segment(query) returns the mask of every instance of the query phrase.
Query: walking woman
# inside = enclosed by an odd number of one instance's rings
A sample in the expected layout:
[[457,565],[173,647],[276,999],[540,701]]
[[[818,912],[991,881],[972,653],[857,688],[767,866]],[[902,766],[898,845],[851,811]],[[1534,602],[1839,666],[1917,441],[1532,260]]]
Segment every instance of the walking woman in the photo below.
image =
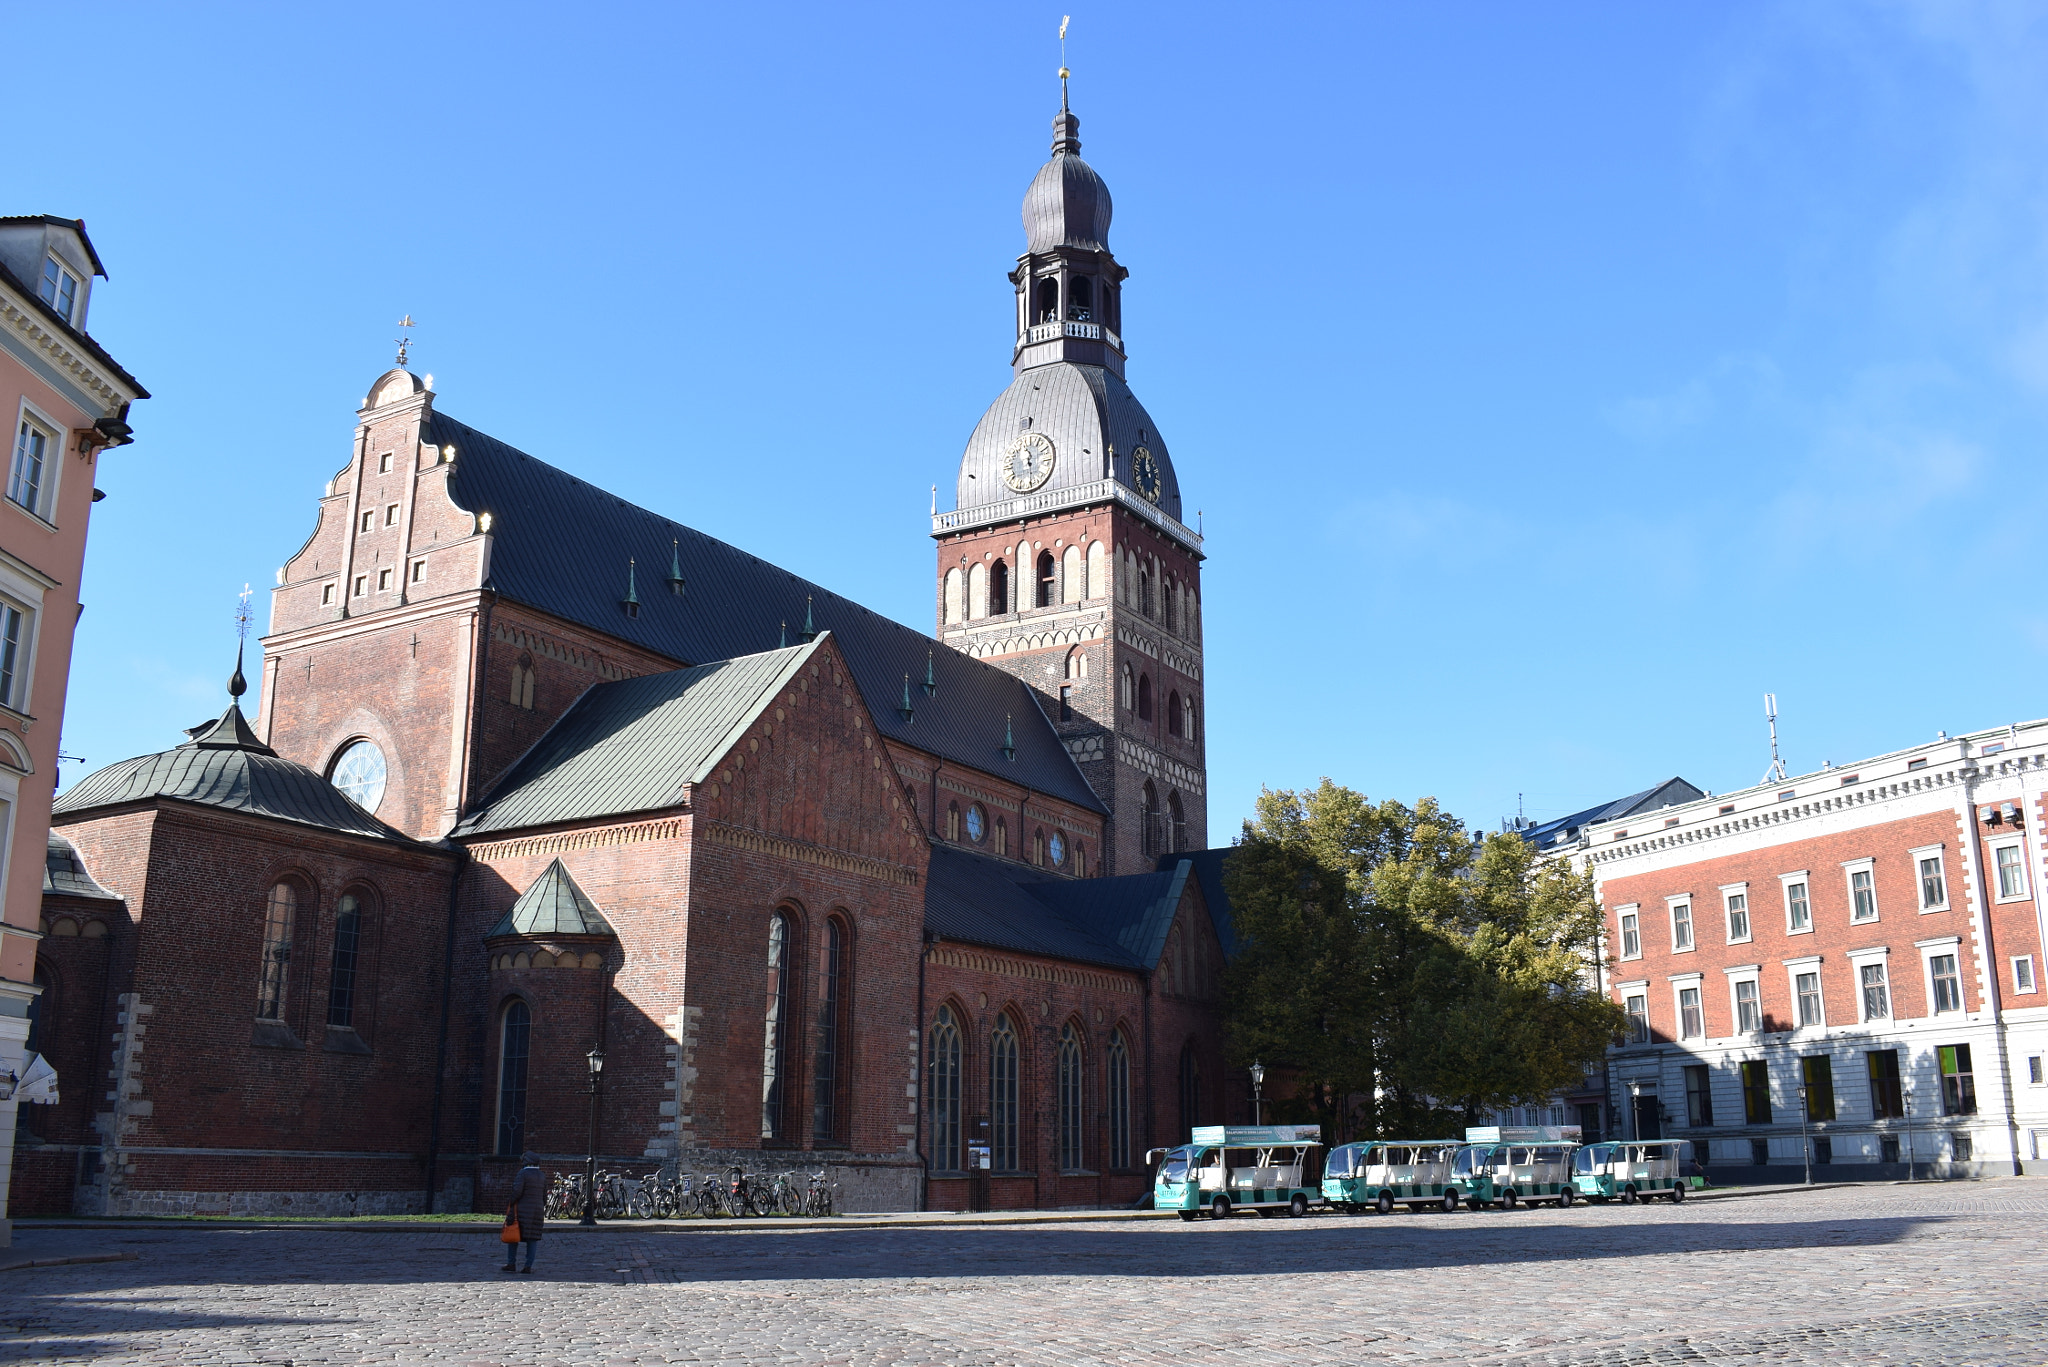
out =
[[[510,1203],[515,1210],[521,1238],[525,1248],[525,1265],[520,1271],[529,1275],[533,1272],[537,1244],[543,1236],[547,1180],[538,1164],[538,1155],[529,1150],[521,1155],[521,1167],[510,1195]],[[514,1271],[519,1244],[506,1244],[506,1261],[501,1270],[509,1273]]]

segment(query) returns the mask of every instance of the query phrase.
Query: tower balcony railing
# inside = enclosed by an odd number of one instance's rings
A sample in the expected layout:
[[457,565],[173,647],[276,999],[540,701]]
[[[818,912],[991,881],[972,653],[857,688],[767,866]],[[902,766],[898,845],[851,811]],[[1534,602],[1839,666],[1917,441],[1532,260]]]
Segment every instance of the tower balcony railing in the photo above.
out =
[[1026,345],[1056,340],[1067,337],[1090,340],[1104,340],[1121,353],[1121,339],[1113,330],[1095,322],[1066,321],[1043,323],[1027,327],[1023,340]]
[[932,535],[936,536],[1097,503],[1114,502],[1126,507],[1199,554],[1204,538],[1115,479],[1103,479],[1082,485],[1044,490],[932,516]]

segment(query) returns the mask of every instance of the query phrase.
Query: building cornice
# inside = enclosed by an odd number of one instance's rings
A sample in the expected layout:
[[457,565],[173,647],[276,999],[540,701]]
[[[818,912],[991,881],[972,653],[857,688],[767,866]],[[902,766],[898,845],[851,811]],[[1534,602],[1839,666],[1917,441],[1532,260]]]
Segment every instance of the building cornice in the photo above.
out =
[[1130,510],[1201,559],[1203,537],[1113,478],[1081,485],[1042,491],[931,516],[931,536],[941,538],[970,530],[1097,504],[1116,504]]
[[26,347],[43,366],[89,401],[79,405],[95,417],[117,414],[122,405],[144,396],[141,387],[77,344],[74,339],[44,317],[40,308],[17,295],[11,288],[0,286],[0,322],[9,336]]

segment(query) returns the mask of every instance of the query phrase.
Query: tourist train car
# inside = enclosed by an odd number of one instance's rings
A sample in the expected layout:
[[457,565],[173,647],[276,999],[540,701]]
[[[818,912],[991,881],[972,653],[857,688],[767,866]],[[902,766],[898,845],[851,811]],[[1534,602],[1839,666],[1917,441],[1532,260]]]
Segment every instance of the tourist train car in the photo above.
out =
[[1331,1151],[1322,1185],[1323,1196],[1331,1206],[1356,1214],[1370,1206],[1385,1215],[1399,1202],[1417,1211],[1434,1204],[1449,1212],[1456,1209],[1461,1196],[1451,1182],[1451,1169],[1460,1145],[1456,1140],[1382,1140],[1343,1145]]
[[1255,1209],[1264,1218],[1284,1212],[1297,1218],[1322,1201],[1314,1170],[1321,1152],[1319,1125],[1273,1125],[1269,1126],[1210,1126],[1194,1128],[1189,1145],[1147,1154],[1148,1160],[1160,1155],[1153,1196],[1155,1209],[1178,1211],[1183,1221],[1192,1221],[1205,1209],[1213,1218],[1224,1218],[1239,1209]]
[[1568,1208],[1576,1197],[1571,1163],[1582,1133],[1577,1126],[1544,1126],[1540,1127],[1473,1127],[1466,1130],[1466,1143],[1453,1161],[1451,1183],[1465,1204],[1478,1208],[1493,1206],[1513,1210],[1518,1204],[1549,1201]]
[[1592,1144],[1578,1149],[1573,1160],[1573,1179],[1577,1194],[1593,1201],[1619,1200],[1628,1205],[1660,1194],[1675,1203],[1684,1200],[1689,1185],[1681,1170],[1681,1141],[1636,1141]]

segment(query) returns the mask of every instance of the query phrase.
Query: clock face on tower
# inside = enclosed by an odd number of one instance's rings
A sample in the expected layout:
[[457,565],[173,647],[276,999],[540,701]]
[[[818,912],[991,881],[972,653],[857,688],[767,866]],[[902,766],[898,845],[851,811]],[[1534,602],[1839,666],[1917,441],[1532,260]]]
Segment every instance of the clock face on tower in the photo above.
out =
[[1160,474],[1156,460],[1145,446],[1138,446],[1133,453],[1132,462],[1133,479],[1137,491],[1150,501],[1157,502],[1161,492]]
[[1026,432],[1019,435],[1008,447],[1002,461],[1002,472],[1005,483],[1016,492],[1027,492],[1037,489],[1049,479],[1054,467],[1056,455],[1054,445],[1048,437],[1038,432]]

